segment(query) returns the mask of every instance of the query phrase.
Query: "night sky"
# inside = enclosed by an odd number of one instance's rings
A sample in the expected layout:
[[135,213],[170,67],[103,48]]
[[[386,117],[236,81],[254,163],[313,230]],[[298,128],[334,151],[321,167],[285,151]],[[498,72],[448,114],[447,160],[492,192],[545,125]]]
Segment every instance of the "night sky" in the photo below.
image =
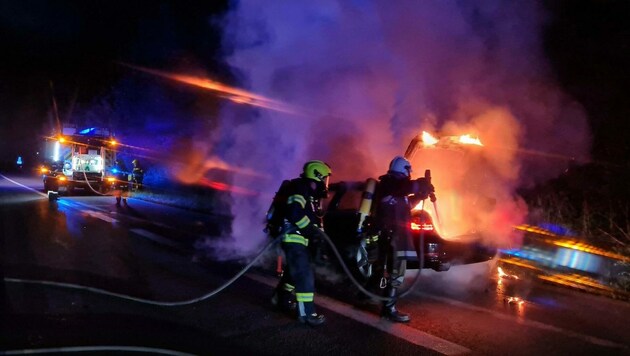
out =
[[[29,1],[1,1],[0,3],[0,39],[2,55],[0,61],[0,80],[1,160],[13,163],[18,154],[27,156],[39,137],[46,135],[52,121],[52,92],[56,98],[61,121],[71,121],[85,114],[86,108],[98,108],[111,99],[111,92],[114,87],[127,87],[129,101],[148,92],[129,82],[135,79],[146,82],[147,78],[119,65],[118,61],[140,64],[151,67],[173,69],[192,63],[217,77],[227,80],[220,47],[220,30],[213,22],[228,6],[227,1]],[[180,92],[167,94],[195,97],[196,92]],[[103,109],[102,116],[116,114]]]
[[[238,78],[231,75],[223,59],[229,50],[221,47],[219,18],[231,5],[226,1],[19,1],[1,0],[0,5],[0,44],[2,48],[0,63],[0,80],[1,160],[12,163],[18,154],[28,156],[28,150],[51,122],[51,81],[59,106],[59,113],[63,119],[112,100],[111,90],[114,86],[126,88],[128,101],[145,93],[138,81],[149,79],[115,63],[119,61],[158,69],[173,70],[194,66],[222,81],[239,85]],[[627,157],[630,150],[627,138],[630,131],[630,105],[627,96],[630,79],[628,66],[630,62],[630,2],[597,0],[585,1],[544,1],[550,15],[544,31],[544,50],[561,86],[584,106],[588,114],[593,136],[593,160],[627,166]],[[173,113],[181,112],[177,105],[201,105],[208,109],[217,103],[200,103],[196,91],[176,87],[146,94],[173,98]],[[119,115],[118,122],[126,118]]]

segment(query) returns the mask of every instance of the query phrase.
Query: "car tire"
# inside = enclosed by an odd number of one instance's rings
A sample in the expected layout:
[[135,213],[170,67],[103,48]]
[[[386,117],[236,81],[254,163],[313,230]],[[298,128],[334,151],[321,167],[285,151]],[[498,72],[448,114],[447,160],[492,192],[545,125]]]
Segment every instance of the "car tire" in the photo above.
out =
[[442,272],[448,271],[451,267],[451,263],[441,263],[437,269],[437,271]]

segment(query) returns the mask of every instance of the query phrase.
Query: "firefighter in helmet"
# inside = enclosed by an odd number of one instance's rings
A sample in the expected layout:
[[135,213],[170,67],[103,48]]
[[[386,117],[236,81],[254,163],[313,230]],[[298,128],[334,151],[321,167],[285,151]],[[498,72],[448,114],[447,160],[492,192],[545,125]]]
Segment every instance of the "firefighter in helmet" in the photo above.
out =
[[387,173],[380,177],[376,190],[376,205],[374,219],[375,227],[381,232],[378,241],[378,259],[374,266],[374,271],[368,284],[373,289],[383,288],[385,296],[392,299],[383,303],[381,313],[382,317],[395,322],[408,322],[410,319],[409,315],[398,311],[396,307],[397,288],[402,285],[406,268],[406,262],[408,258],[418,258],[409,229],[411,217],[411,209],[421,200],[425,199],[434,192],[434,188],[426,178],[421,178],[414,180],[410,178],[412,170],[410,162],[402,156],[397,156],[390,163]]
[[129,176],[134,191],[138,190],[142,190],[142,186],[144,174],[144,171],[140,164],[139,160],[135,158],[132,162],[133,166],[132,172]]
[[127,181],[128,175],[127,169],[124,163],[120,160],[116,160],[112,172],[115,178],[114,187],[113,193],[116,199],[116,205],[119,206],[121,205],[121,199],[125,207],[127,204],[127,199],[129,196],[129,185]]
[[282,248],[286,257],[286,267],[272,298],[272,303],[287,311],[297,308],[298,320],[311,326],[321,325],[325,320],[324,316],[316,312],[314,302],[314,273],[311,264],[311,255],[308,246],[323,237],[320,200],[326,196],[331,169],[326,163],[316,160],[305,162],[302,173],[299,178],[291,180],[286,203],[286,214],[282,236]]

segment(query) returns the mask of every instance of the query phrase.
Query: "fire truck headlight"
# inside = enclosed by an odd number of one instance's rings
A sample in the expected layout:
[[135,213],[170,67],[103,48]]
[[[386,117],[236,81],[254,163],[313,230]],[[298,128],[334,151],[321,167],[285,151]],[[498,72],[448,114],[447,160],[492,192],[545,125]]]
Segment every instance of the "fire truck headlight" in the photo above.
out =
[[47,168],[43,167],[41,167],[40,170],[41,173],[44,174],[48,173],[49,170]]
[[59,182],[64,182],[68,179],[64,176],[59,176],[61,177],[58,177]]
[[107,182],[112,183],[114,183],[116,179],[113,177],[108,177],[106,178]]

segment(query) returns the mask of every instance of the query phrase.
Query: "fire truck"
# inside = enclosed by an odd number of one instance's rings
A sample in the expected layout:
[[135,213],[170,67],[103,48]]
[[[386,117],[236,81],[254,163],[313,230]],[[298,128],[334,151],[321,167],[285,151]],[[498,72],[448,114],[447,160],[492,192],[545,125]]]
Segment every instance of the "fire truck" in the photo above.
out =
[[116,147],[117,143],[111,130],[106,128],[94,127],[79,129],[73,126],[65,126],[52,136],[46,137],[44,145],[45,162],[40,169],[45,192],[52,192],[70,195],[78,189],[91,193],[103,194],[108,191],[115,179],[108,174],[116,162]]

